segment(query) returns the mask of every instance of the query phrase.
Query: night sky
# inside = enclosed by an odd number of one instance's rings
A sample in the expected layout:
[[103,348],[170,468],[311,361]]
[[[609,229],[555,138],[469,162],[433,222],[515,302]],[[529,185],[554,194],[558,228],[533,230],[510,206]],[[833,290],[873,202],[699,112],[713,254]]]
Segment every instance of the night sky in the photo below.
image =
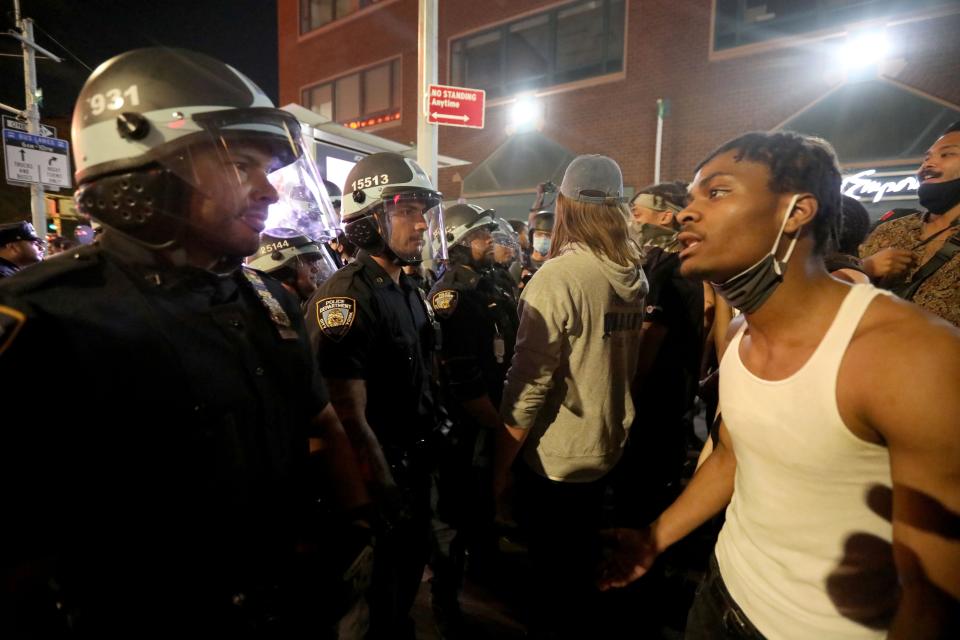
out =
[[[35,21],[34,37],[38,44],[65,59],[60,65],[48,60],[37,61],[38,84],[43,90],[44,100],[41,110],[42,118],[57,116],[69,117],[80,88],[93,69],[112,56],[134,48],[159,45],[182,47],[206,53],[227,62],[250,77],[277,103],[277,41],[275,0],[21,0],[21,13]],[[0,102],[19,108],[24,107],[23,58],[4,55],[0,59]],[[4,31],[14,28],[13,0],[0,0]],[[0,36],[0,53],[20,55],[20,43],[9,36]],[[77,57],[82,63],[66,52],[64,47]]]

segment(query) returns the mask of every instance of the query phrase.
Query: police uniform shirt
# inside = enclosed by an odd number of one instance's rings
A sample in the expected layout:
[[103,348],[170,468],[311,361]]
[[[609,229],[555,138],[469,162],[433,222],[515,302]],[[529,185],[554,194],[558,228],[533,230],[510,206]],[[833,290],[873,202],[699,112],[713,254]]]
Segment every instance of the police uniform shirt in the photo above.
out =
[[519,320],[516,306],[509,294],[501,290],[489,274],[481,275],[464,266],[456,266],[445,271],[432,290],[429,299],[435,314],[441,325],[443,338],[441,352],[445,387],[455,401],[462,402],[488,394],[495,407],[499,407],[505,378],[512,358]]
[[193,268],[167,269],[130,261],[123,243],[111,244],[108,232],[100,244],[62,254],[0,283],[0,377],[4,386],[3,474],[9,527],[28,553],[31,547],[64,554],[86,593],[105,592],[145,604],[147,591],[160,590],[174,603],[190,588],[199,591],[275,564],[265,556],[278,557],[292,547],[305,500],[309,423],[329,403],[298,313],[298,305],[277,282],[264,279],[265,289],[289,319],[293,333],[285,334],[239,268],[224,276]]
[[336,272],[316,291],[307,306],[307,329],[317,354],[323,375],[328,378],[365,380],[367,396],[366,418],[383,446],[405,448],[423,436],[423,430],[432,427],[432,398],[430,388],[430,364],[434,329],[421,294],[402,272],[397,285],[368,252],[360,251],[355,261]]

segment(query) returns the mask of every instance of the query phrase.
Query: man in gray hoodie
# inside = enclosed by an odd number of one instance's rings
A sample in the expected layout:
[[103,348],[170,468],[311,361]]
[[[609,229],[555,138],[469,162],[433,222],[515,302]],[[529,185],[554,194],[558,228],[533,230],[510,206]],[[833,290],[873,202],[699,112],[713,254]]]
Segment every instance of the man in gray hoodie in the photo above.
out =
[[627,213],[622,204],[622,173],[612,159],[595,155],[578,157],[567,167],[558,198],[550,258],[525,287],[520,302],[521,319],[514,358],[507,376],[501,410],[506,426],[498,435],[495,469],[495,492],[500,496],[509,483],[511,466],[519,454],[523,462],[516,465],[521,500],[515,513],[530,533],[530,554],[535,580],[532,625],[536,633],[582,635],[591,621],[592,603],[597,593],[592,586],[605,477],[620,458],[635,411],[629,389],[636,369],[647,285],[637,249],[628,236]]

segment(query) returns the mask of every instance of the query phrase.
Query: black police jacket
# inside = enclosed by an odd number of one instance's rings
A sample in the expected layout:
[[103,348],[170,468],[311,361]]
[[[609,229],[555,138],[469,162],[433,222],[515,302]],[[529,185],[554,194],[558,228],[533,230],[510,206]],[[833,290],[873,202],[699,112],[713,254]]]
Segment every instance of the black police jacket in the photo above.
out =
[[519,321],[516,305],[511,294],[501,289],[489,273],[480,274],[464,266],[456,266],[446,270],[430,292],[429,300],[442,329],[443,339],[441,349],[442,380],[450,406],[485,395],[490,397],[495,407],[499,408],[504,381],[513,355]]
[[5,278],[11,276],[20,271],[20,270],[16,265],[9,261],[3,258],[0,258],[0,278]]
[[[271,584],[293,550],[307,503],[308,421],[329,403],[308,344],[296,301],[275,281],[264,279],[265,290],[282,312],[270,311],[239,268],[223,277],[195,268],[165,269],[134,262],[96,245],[60,255],[0,283],[0,378],[3,382],[4,421],[0,443],[0,468],[8,545],[2,550],[4,567],[51,558],[64,596],[90,629],[104,629],[134,618],[147,625],[190,616],[191,606],[210,613],[210,602],[228,609],[231,593],[246,586]],[[288,317],[293,331],[282,336],[276,315]]]

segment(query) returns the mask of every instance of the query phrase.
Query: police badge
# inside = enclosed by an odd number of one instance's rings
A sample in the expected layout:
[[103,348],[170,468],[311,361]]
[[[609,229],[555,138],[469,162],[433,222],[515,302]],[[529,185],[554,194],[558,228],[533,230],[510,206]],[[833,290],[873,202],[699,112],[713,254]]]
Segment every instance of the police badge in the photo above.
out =
[[319,300],[316,304],[316,312],[317,322],[324,335],[337,342],[348,332],[356,316],[356,302],[353,298],[339,297],[331,297]]
[[435,313],[442,317],[448,317],[455,311],[458,301],[458,291],[451,289],[447,289],[436,292],[431,299],[431,305]]

